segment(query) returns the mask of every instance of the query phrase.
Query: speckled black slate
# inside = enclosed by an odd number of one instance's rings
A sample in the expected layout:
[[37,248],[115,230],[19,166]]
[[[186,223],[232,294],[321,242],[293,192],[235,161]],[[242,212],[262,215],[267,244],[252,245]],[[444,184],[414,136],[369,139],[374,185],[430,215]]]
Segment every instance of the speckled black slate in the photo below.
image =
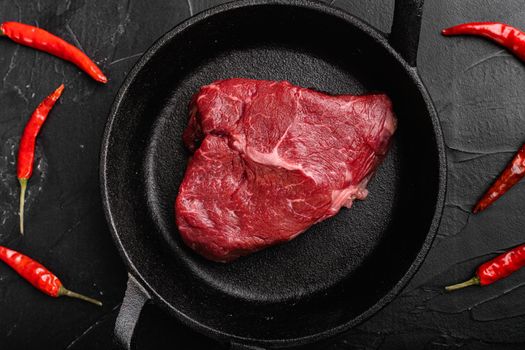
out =
[[[158,37],[191,14],[225,1],[190,0],[122,1],[83,0],[59,1],[44,0],[35,2],[0,1],[0,20],[17,20],[42,26],[79,45],[98,62],[111,79],[107,86],[98,85],[72,66],[45,55],[0,39],[0,96],[0,244],[9,244],[43,261],[72,289],[104,299],[105,306],[101,309],[72,300],[54,300],[41,295],[6,268],[0,266],[0,343],[2,349],[70,348],[75,349],[109,348],[115,316],[125,288],[126,273],[107,230],[98,190],[98,160],[101,137],[111,102],[126,73],[144,50]],[[497,19],[525,28],[525,9],[521,0],[492,1],[486,0],[429,1],[425,6],[418,62],[420,73],[434,101],[442,122],[449,158],[449,189],[443,221],[437,238],[424,265],[405,291],[379,314],[341,338],[312,346],[307,349],[523,349],[525,345],[525,271],[521,271],[504,281],[487,288],[472,288],[445,296],[441,286],[469,277],[480,262],[502,250],[525,241],[525,216],[521,215],[525,197],[521,183],[485,213],[475,216],[469,215],[469,209],[525,139],[524,115],[525,66],[507,53],[490,43],[471,38],[443,38],[438,34],[441,28],[464,21]],[[38,169],[30,184],[27,217],[27,233],[24,239],[18,238],[16,209],[17,187],[14,171],[14,151],[24,123],[38,102],[63,81],[67,90],[53,112],[38,142]],[[145,308],[136,339],[136,348],[145,349],[168,344],[184,349],[218,349],[222,347],[176,324],[159,310]],[[334,0],[334,4],[368,21],[382,30],[389,31],[393,8],[393,0]]]

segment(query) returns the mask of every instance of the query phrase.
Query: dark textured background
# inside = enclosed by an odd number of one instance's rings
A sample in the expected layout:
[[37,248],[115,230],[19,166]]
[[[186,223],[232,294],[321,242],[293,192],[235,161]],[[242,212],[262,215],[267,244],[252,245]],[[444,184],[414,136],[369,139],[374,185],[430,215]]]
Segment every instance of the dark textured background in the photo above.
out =
[[[18,249],[42,261],[60,276],[66,287],[101,298],[105,303],[102,309],[73,300],[55,300],[40,294],[4,266],[0,266],[0,349],[74,349],[111,348],[112,328],[125,287],[126,273],[106,227],[98,187],[98,161],[101,136],[113,97],[129,69],[155,39],[189,16],[223,1],[219,0],[176,0],[134,1],[74,0],[8,1],[0,1],[0,21],[16,20],[41,26],[78,45],[97,61],[111,80],[106,86],[98,85],[70,64],[1,39],[0,44],[0,243]],[[449,163],[449,184],[445,212],[438,236],[424,265],[403,293],[373,318],[340,338],[309,347],[315,349],[525,349],[525,269],[492,286],[444,294],[441,286],[470,277],[479,263],[508,248],[525,241],[525,216],[520,215],[525,205],[525,192],[521,183],[486,212],[476,216],[469,215],[470,208],[524,140],[525,66],[506,52],[487,42],[471,38],[446,39],[439,35],[440,28],[466,21],[488,20],[503,21],[525,29],[525,0],[428,0],[425,6],[418,63],[421,75],[436,105],[444,131]],[[18,186],[15,175],[15,156],[19,137],[25,122],[35,106],[62,81],[66,86],[65,93],[53,111],[38,142],[37,170],[30,182],[27,203],[26,237],[20,238],[17,229]],[[223,345],[204,338],[179,325],[158,310],[147,307],[143,313],[136,339],[137,349],[162,348],[163,343],[182,349],[224,349]],[[394,0],[336,0],[331,2],[385,31],[389,30]]]

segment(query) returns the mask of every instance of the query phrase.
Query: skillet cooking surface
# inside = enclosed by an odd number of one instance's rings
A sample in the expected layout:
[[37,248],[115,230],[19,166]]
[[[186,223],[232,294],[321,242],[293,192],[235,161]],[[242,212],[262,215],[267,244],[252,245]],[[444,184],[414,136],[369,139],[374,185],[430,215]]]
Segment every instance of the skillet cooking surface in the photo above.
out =
[[[382,303],[382,298],[399,290],[422,260],[434,235],[441,209],[443,192],[439,184],[443,171],[440,161],[440,139],[436,140],[435,114],[428,110],[414,74],[387,48],[381,38],[371,38],[360,27],[360,22],[335,10],[329,13],[303,7],[266,5],[234,9],[180,27],[163,38],[131,73],[132,78],[122,89],[108,127],[102,165],[109,217],[116,238],[132,270],[184,321],[223,334],[268,340],[299,338],[327,331],[345,324]],[[199,87],[215,80],[232,77],[281,80],[335,94],[386,92],[392,99],[400,123],[388,155],[369,185],[370,194],[365,201],[356,201],[351,209],[344,209],[336,216],[316,225],[289,243],[270,248],[228,264],[213,263],[195,254],[180,241],[175,223],[173,206],[189,155],[182,144],[181,135],[187,124],[188,102]]]
[[[352,209],[342,209],[339,215],[314,226],[302,235],[288,243],[248,256],[227,264],[213,263],[200,257],[187,248],[179,238],[174,218],[173,204],[183,177],[188,156],[181,141],[183,131],[187,123],[188,108],[187,103],[199,87],[215,80],[231,77],[246,77],[262,79],[287,80],[301,86],[314,86],[318,89],[335,94],[347,93],[362,94],[374,88],[365,81],[356,79],[354,71],[361,69],[358,64],[349,62],[350,67],[339,66],[337,62],[330,62],[330,57],[313,57],[297,50],[262,45],[255,48],[244,48],[221,53],[195,69],[181,81],[173,84],[168,101],[155,122],[146,150],[144,180],[146,184],[150,211],[159,215],[153,222],[185,265],[214,288],[246,298],[263,301],[275,301],[299,298],[332,286],[356,270],[388,231],[394,229],[393,212],[397,203],[414,200],[410,192],[402,189],[409,184],[401,182],[411,174],[401,174],[411,160],[403,155],[403,144],[398,136],[387,159],[383,164],[369,187],[370,195],[366,201],[357,202]],[[251,62],[252,67],[246,67],[245,62]]]

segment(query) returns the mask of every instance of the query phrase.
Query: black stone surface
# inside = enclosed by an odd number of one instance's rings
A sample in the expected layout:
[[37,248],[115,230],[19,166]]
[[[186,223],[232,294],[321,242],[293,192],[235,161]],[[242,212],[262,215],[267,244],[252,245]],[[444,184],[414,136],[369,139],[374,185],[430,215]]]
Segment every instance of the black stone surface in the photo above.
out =
[[[0,266],[0,349],[111,349],[113,324],[125,289],[126,273],[106,227],[98,187],[98,158],[102,132],[113,97],[126,74],[140,55],[159,36],[190,15],[225,1],[190,0],[122,1],[84,0],[42,1],[0,1],[0,21],[13,20],[39,25],[78,45],[97,61],[111,79],[105,87],[96,83],[72,66],[50,56],[0,39],[0,243],[20,250],[43,262],[58,275],[68,288],[103,299],[105,307],[99,308],[73,300],[49,298],[39,293],[4,266]],[[525,29],[525,9],[523,1],[458,0],[430,1],[425,4],[418,62],[421,75],[434,101],[442,122],[449,160],[449,187],[444,215],[439,234],[424,265],[402,294],[377,315],[342,337],[310,346],[305,349],[523,349],[525,345],[525,269],[490,287],[468,289],[451,294],[443,294],[442,286],[470,277],[479,263],[508,248],[525,241],[525,216],[521,215],[525,196],[523,184],[519,184],[489,210],[476,216],[469,214],[470,208],[524,140],[525,65],[492,43],[473,38],[443,38],[438,31],[444,27],[466,21],[490,20],[503,21]],[[14,162],[20,133],[33,108],[62,81],[67,87],[48,121],[37,144],[37,169],[30,183],[27,205],[26,235],[21,239],[17,230],[18,189]],[[135,343],[137,348],[221,349],[226,348],[176,323],[159,310],[148,306],[143,313]],[[385,31],[389,31],[394,0],[336,0],[331,2]]]

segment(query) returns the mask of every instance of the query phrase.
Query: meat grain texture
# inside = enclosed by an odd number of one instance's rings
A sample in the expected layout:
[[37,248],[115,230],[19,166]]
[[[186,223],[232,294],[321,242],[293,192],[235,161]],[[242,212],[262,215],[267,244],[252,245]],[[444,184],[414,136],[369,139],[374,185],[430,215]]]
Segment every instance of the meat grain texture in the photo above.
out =
[[199,254],[213,261],[227,262],[270,246],[289,241],[316,223],[335,215],[343,206],[349,208],[355,199],[365,199],[368,193],[366,187],[374,171],[386,154],[390,140],[396,128],[396,121],[390,100],[385,94],[332,96],[308,89],[295,86],[287,82],[263,81],[238,78],[218,81],[201,88],[191,101],[189,124],[183,135],[184,143],[193,154],[190,160],[175,203],[176,220],[180,234],[185,243]]

